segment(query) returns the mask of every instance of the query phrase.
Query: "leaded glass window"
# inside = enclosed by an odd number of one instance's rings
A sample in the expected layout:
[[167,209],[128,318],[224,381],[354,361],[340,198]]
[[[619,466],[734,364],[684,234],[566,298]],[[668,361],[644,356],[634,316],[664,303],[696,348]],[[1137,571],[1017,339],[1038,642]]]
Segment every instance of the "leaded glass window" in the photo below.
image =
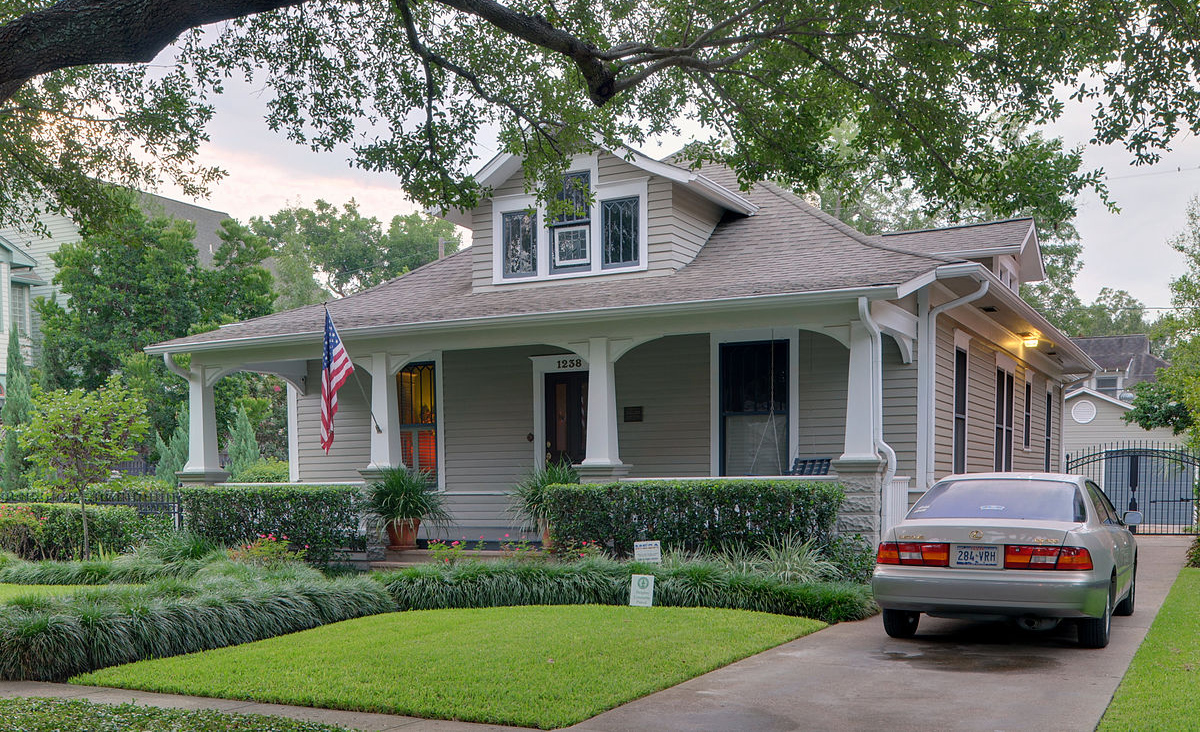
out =
[[537,273],[536,251],[537,243],[536,215],[526,211],[504,213],[502,217],[503,275],[507,277],[530,276]]
[[554,262],[557,267],[579,265],[585,265],[591,262],[588,252],[588,227],[583,226],[557,228],[553,230],[554,248]]
[[590,218],[589,195],[590,187],[590,173],[586,171],[566,173],[563,179],[563,186],[557,197],[557,201],[564,205],[565,211],[555,218],[554,224],[587,222]]
[[585,171],[564,174],[562,188],[556,197],[558,212],[549,225],[552,271],[575,271],[589,266],[591,262],[589,250],[590,224],[590,173]]
[[635,196],[625,198],[606,200],[601,203],[601,222],[603,257],[603,267],[623,266],[638,263],[640,251],[639,232],[639,198]]

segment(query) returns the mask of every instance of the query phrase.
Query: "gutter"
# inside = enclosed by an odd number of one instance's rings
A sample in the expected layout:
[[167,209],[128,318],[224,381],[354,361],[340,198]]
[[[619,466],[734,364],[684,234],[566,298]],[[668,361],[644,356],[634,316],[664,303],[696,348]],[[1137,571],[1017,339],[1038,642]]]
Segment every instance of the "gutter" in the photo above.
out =
[[[882,332],[870,314],[870,303],[866,297],[858,297],[859,318],[867,329],[871,339],[871,362],[872,380],[871,417],[874,448],[885,455],[886,467],[882,483],[883,490],[887,489],[895,475],[897,467],[897,459],[895,451],[884,439],[882,406],[883,400]],[[884,531],[883,522],[884,501],[880,495],[880,530]]]

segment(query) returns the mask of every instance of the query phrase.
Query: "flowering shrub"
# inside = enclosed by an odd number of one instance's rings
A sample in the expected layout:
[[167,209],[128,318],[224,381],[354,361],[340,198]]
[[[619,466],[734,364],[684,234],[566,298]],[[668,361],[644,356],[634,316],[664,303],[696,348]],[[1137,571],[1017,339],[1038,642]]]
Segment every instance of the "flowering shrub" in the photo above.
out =
[[472,555],[476,556],[482,552],[485,544],[484,537],[480,536],[474,547],[469,549],[465,538],[449,542],[441,540],[432,540],[428,542],[428,549],[433,557],[433,561],[440,564],[455,564],[467,557],[468,552]]
[[592,557],[602,557],[606,555],[600,542],[584,540],[566,540],[556,542],[550,550],[551,554],[560,561],[571,562]]
[[267,567],[276,567],[284,564],[303,561],[309,546],[305,545],[300,549],[292,549],[287,536],[282,534],[277,537],[274,533],[260,534],[254,541],[228,550],[230,560]]
[[517,540],[512,540],[509,534],[505,534],[501,543],[501,551],[506,558],[513,558],[519,560],[543,560],[550,556],[548,552],[543,551],[541,547],[532,543],[529,538],[522,536]]
[[22,557],[32,557],[40,544],[45,518],[37,517],[30,506],[22,505],[0,504],[0,550],[14,553]]

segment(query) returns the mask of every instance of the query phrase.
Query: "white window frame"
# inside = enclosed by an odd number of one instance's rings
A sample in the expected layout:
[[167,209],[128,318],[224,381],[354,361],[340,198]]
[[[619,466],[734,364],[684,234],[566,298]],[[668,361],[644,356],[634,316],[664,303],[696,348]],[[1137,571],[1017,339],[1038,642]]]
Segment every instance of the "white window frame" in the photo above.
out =
[[[554,238],[555,227],[548,227],[545,206],[538,205],[535,197],[527,194],[496,196],[492,202],[492,232],[493,284],[499,285],[565,279],[631,272],[645,271],[648,267],[648,177],[628,178],[614,182],[601,181],[598,170],[598,158],[594,156],[576,156],[567,172],[589,172],[592,183],[591,195],[593,200],[590,212],[587,260],[558,261]],[[598,253],[603,244],[601,226],[601,201],[637,196],[639,200],[638,233],[638,261],[632,264],[603,266],[603,257]],[[535,274],[504,276],[502,236],[504,214],[531,209],[537,212],[538,221],[535,243],[537,265]],[[554,272],[555,267],[571,267],[568,271]],[[561,226],[557,229],[570,229],[575,227]]]

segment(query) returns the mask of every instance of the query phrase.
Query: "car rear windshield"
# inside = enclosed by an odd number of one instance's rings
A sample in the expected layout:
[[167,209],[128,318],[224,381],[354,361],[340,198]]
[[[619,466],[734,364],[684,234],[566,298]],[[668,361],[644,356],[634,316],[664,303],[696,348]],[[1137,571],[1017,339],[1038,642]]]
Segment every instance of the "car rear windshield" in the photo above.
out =
[[1072,483],[1040,480],[998,480],[955,480],[938,483],[920,498],[908,514],[909,519],[936,518],[990,518],[1082,522],[1086,520],[1086,508],[1076,485]]

